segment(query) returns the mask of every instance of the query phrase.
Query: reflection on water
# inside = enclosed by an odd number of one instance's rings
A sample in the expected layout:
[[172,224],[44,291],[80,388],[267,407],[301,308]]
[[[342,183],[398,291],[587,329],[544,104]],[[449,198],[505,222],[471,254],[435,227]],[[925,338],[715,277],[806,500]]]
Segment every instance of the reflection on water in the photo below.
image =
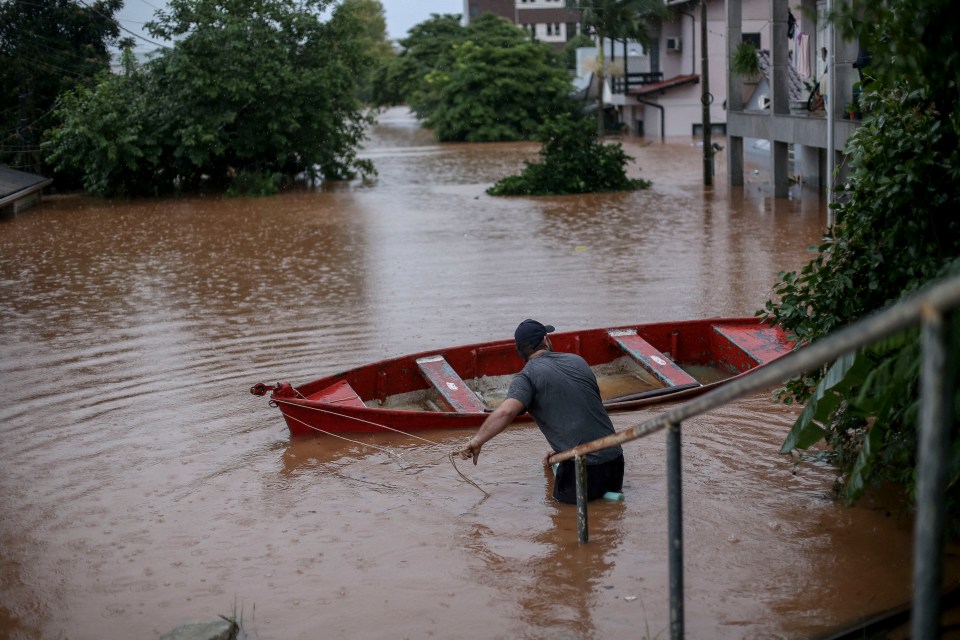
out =
[[[0,382],[8,400],[0,408],[0,591],[0,636],[16,638],[155,638],[182,622],[243,612],[248,637],[279,638],[352,637],[608,637],[645,630],[652,637],[668,628],[663,438],[627,445],[626,502],[592,507],[590,544],[577,545],[575,510],[552,503],[541,460],[544,439],[534,427],[513,427],[484,448],[479,466],[459,465],[490,497],[461,480],[446,454],[468,435],[450,431],[427,433],[430,443],[393,433],[291,440],[277,411],[246,391],[255,380],[301,382],[369,361],[443,346],[505,338],[525,316],[551,322],[561,330],[712,316],[750,315],[766,301],[777,273],[801,266],[824,226],[826,212],[814,196],[774,201],[759,180],[735,191],[724,187],[723,161],[712,192],[700,187],[701,157],[689,140],[622,143],[636,161],[630,172],[654,181],[647,191],[554,198],[490,198],[484,189],[537,155],[533,144],[438,145],[401,109],[385,113],[365,152],[380,169],[378,179],[257,199],[184,198],[142,202],[60,196],[0,226]],[[909,526],[899,507],[842,509],[826,497],[833,479],[829,467],[794,468],[776,452],[795,415],[762,395],[684,424],[687,629],[696,638],[793,637],[814,634],[906,600],[909,582]],[[621,430],[653,414],[616,415]]]

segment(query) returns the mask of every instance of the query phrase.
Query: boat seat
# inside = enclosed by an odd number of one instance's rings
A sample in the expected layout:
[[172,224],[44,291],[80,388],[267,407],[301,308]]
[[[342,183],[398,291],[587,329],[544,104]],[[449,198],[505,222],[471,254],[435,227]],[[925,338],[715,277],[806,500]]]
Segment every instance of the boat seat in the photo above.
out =
[[438,392],[445,403],[454,411],[460,413],[481,413],[486,411],[486,406],[453,369],[442,355],[418,358],[416,362],[421,372]]
[[692,385],[700,386],[699,382],[662,353],[638,335],[635,329],[608,330],[608,335],[625,353],[631,357],[647,371],[666,386]]
[[308,400],[361,408],[365,407],[364,402],[346,380],[341,380],[308,396]]
[[793,350],[793,345],[787,340],[784,330],[774,327],[759,328],[755,325],[742,326],[729,325],[725,326],[713,326],[714,330],[742,351],[759,365],[769,362]]

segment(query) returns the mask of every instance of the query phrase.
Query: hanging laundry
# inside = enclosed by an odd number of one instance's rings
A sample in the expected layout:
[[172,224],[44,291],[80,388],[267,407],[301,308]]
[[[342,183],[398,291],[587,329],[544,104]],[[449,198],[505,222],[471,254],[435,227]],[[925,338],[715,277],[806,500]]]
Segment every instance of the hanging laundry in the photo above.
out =
[[809,35],[802,32],[797,34],[797,48],[798,54],[795,59],[798,73],[803,79],[809,78],[811,74]]

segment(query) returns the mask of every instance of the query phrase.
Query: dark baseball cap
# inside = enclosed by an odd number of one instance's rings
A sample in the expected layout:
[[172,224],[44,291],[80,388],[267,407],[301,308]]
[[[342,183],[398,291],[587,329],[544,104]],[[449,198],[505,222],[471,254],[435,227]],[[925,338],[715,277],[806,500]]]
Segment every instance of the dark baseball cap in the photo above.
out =
[[551,325],[544,325],[537,321],[531,319],[527,319],[519,324],[515,332],[515,341],[518,352],[523,356],[524,348],[531,349],[539,345],[547,334],[555,331],[555,327]]

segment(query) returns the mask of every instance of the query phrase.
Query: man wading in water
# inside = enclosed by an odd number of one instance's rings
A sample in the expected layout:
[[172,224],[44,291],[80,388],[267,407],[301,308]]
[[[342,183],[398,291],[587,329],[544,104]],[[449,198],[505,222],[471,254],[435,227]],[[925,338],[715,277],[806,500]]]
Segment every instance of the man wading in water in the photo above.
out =
[[[457,455],[464,460],[472,458],[476,466],[482,445],[503,431],[523,410],[528,410],[552,448],[542,459],[545,466],[553,454],[616,432],[603,405],[595,375],[583,358],[575,354],[554,352],[548,335],[555,327],[527,319],[518,326],[515,333],[516,348],[527,364],[511,383],[505,400],[483,423],[477,433]],[[621,492],[624,471],[624,459],[621,446],[616,446],[586,455],[588,500],[600,498],[607,492]],[[575,464],[572,459],[559,464],[556,473],[553,496],[560,502],[576,504]]]

